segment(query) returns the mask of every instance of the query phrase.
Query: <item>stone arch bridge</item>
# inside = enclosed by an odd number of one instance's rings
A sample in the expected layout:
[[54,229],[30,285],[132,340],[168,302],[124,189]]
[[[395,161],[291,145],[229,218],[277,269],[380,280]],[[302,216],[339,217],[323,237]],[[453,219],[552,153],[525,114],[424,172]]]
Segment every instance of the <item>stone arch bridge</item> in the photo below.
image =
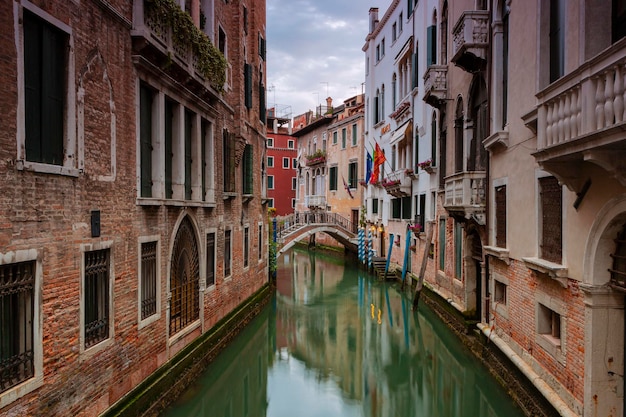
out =
[[312,211],[308,212],[298,212],[284,217],[274,223],[275,236],[278,247],[278,254],[282,253],[295,245],[295,243],[316,233],[325,233],[332,237],[340,243],[350,252],[357,253],[358,242],[357,239],[357,229],[358,225],[336,213],[321,211]]

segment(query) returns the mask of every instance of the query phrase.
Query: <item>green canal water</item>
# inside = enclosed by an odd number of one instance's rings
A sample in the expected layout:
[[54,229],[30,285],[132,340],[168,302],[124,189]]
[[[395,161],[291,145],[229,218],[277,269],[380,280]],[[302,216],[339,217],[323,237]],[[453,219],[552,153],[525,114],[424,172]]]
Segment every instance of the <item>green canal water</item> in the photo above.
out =
[[248,417],[515,417],[523,415],[507,394],[439,319],[422,303],[417,312],[412,311],[409,295],[401,293],[398,284],[382,283],[355,266],[319,253],[292,250],[280,258],[276,294],[270,304],[207,369],[201,377],[162,415],[168,417],[194,416]]

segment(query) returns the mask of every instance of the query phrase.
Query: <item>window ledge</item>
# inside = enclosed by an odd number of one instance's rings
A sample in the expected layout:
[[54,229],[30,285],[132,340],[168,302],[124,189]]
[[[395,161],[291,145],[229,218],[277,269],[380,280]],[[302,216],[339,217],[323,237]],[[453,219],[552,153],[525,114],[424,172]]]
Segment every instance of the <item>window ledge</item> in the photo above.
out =
[[528,268],[535,271],[540,273],[547,274],[551,278],[559,282],[562,287],[567,288],[568,277],[568,270],[564,265],[558,264],[545,260],[537,258],[522,258]]
[[17,160],[16,163],[16,169],[19,171],[28,171],[41,173],[61,175],[65,176],[74,177],[78,177],[83,171],[72,167],[33,162],[22,160]]
[[494,257],[505,262],[508,265],[510,265],[509,250],[505,248],[502,248],[494,246],[485,246],[484,245],[483,250],[486,254]]
[[252,194],[243,194],[242,197],[242,202],[245,203],[249,202],[250,201],[254,198],[254,195]]
[[237,193],[233,192],[224,192],[223,195],[223,200],[225,200],[234,199],[237,195]]
[[557,360],[557,361],[565,366],[566,360],[565,352],[562,350],[561,339],[554,337],[549,334],[536,334],[535,340],[538,345],[542,347],[545,351]]
[[213,208],[217,206],[215,202],[184,200],[150,198],[138,197],[136,200],[136,204],[140,206],[167,206],[190,207],[202,207]]
[[507,149],[509,145],[509,131],[498,131],[493,134],[484,140],[483,139],[483,144],[486,149],[492,151],[499,149]]

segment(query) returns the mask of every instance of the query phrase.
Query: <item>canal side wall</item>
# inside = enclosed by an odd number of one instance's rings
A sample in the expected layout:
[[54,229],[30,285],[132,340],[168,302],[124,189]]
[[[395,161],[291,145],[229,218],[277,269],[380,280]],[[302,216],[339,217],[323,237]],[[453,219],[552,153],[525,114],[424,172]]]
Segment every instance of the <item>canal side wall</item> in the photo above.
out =
[[[438,316],[471,351],[505,389],[527,416],[544,417],[556,417],[561,415],[537,387],[520,369],[513,361],[511,356],[502,351],[495,343],[476,327],[476,321],[468,320],[456,306],[438,293],[433,287],[425,282],[420,301],[434,311]],[[417,277],[412,275],[412,291],[417,283]]]
[[271,298],[272,288],[271,284],[266,284],[252,296],[219,322],[209,331],[179,352],[149,377],[105,412],[102,417],[156,416],[179,397],[198,377],[220,352],[225,349],[238,334],[245,328],[247,324],[257,316],[268,303]]

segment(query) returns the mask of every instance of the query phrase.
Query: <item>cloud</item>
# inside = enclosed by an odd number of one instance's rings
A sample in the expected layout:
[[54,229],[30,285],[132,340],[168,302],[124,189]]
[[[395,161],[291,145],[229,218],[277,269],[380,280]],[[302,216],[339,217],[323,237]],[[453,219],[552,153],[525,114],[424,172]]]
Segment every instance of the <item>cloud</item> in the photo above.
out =
[[291,106],[293,116],[312,110],[319,104],[326,105],[326,95],[333,97],[333,105],[342,104],[344,100],[361,92],[365,76],[364,66],[365,58],[361,49],[365,42],[368,30],[368,11],[371,6],[379,7],[381,18],[390,1],[372,0],[372,4],[357,0],[267,0],[267,61],[268,107],[274,105]]

